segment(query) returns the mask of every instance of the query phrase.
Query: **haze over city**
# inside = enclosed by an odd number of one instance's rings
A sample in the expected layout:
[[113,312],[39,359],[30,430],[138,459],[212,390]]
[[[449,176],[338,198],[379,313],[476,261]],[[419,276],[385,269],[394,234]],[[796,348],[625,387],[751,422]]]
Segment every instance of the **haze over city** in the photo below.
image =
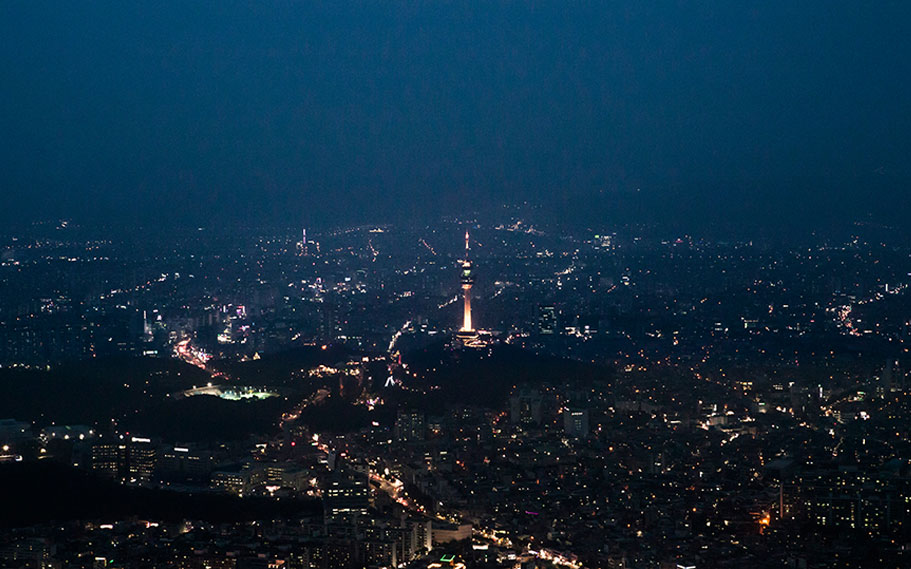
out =
[[333,219],[346,222],[398,221],[530,202],[547,208],[556,219],[685,221],[699,228],[726,217],[738,223],[817,224],[848,221],[870,213],[904,225],[909,167],[909,9],[904,2],[879,2],[875,7],[775,1],[752,5],[661,3],[452,2],[418,3],[287,2],[261,5],[245,2],[175,4],[7,2],[0,8],[2,105],[0,168],[5,188],[2,214],[6,222],[63,217],[86,223],[203,224],[215,219],[236,223],[308,225]]

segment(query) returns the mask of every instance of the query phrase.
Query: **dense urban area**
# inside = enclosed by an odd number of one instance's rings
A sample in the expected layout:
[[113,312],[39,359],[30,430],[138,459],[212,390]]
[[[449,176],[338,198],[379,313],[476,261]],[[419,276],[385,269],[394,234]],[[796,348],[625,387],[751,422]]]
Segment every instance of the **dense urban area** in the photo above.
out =
[[858,222],[842,233],[718,240],[647,226],[549,228],[505,214],[498,220],[444,219],[431,226],[383,225],[306,229],[198,228],[101,231],[58,220],[0,234],[0,476],[3,480],[0,567],[59,568],[313,569],[334,568],[709,568],[911,566],[911,355],[911,243],[889,227]]

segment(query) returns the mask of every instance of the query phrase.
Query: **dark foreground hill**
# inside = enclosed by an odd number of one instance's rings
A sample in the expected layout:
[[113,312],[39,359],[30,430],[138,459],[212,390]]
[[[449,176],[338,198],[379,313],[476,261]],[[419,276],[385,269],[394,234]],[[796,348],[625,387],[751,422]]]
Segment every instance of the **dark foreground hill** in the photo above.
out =
[[113,481],[94,477],[85,472],[56,464],[40,462],[0,465],[0,488],[6,489],[0,511],[0,527],[20,527],[42,523],[78,520],[97,521],[111,521],[133,517],[158,521],[177,521],[188,519],[222,522],[261,519],[294,518],[317,514],[322,510],[317,500],[285,500],[277,501],[265,498],[239,498],[225,495],[204,493],[196,494],[123,486]]
[[487,349],[450,349],[441,343],[407,354],[404,358],[411,371],[416,374],[415,385],[424,388],[434,385],[435,398],[447,404],[453,403],[486,406],[500,406],[511,391],[524,386],[538,386],[568,383],[582,387],[596,381],[610,381],[614,371],[603,366],[544,355],[540,355],[514,346],[503,344]]
[[211,362],[210,366],[227,374],[236,385],[260,385],[273,387],[300,386],[301,372],[321,364],[330,365],[346,360],[350,354],[343,346],[330,345],[325,348],[314,346],[305,346],[264,355],[261,359],[244,361],[220,360]]
[[12,417],[21,420],[34,421],[41,426],[52,423],[63,424],[92,424],[128,415],[152,402],[164,399],[169,393],[204,384],[209,380],[207,374],[197,368],[176,360],[159,358],[117,357],[88,360],[54,368],[48,371],[5,369],[0,370],[0,418]]
[[252,433],[270,433],[276,431],[281,414],[290,404],[283,396],[262,400],[229,401],[212,396],[185,398],[172,397],[173,393],[204,384],[212,380],[203,370],[174,359],[132,357],[119,357],[84,361],[46,370],[0,369],[0,417],[32,422],[40,428],[53,424],[62,425],[85,424],[104,432],[114,424],[120,429],[148,436],[187,442],[241,439]]
[[126,417],[121,422],[121,428],[147,436],[160,437],[168,441],[195,442],[208,442],[241,440],[252,434],[269,435],[278,433],[280,416],[292,405],[283,397],[275,397],[263,400],[252,399],[233,401],[209,395],[204,395],[181,399],[171,398],[151,403],[134,414]]

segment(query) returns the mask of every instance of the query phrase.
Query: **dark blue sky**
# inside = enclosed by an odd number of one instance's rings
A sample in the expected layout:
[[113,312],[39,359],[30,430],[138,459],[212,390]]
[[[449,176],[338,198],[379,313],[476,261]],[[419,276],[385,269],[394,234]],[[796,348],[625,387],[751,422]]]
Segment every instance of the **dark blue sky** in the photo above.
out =
[[523,201],[547,204],[559,217],[589,220],[629,213],[701,223],[719,217],[811,223],[872,213],[896,220],[908,213],[904,198],[911,179],[911,4],[905,1],[627,2],[227,2],[44,2],[8,0],[0,3],[0,212],[5,221],[64,216],[87,222],[192,223],[248,221],[299,225],[330,221],[401,219],[460,208],[471,199],[482,208]]

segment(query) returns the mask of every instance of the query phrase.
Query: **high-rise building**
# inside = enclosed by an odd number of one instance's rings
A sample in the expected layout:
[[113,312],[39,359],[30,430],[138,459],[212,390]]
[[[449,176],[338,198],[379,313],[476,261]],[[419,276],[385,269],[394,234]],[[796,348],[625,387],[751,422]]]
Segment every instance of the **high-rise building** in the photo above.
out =
[[566,434],[571,437],[586,437],[589,433],[590,429],[589,422],[589,411],[585,409],[568,409],[563,409],[564,430]]
[[174,480],[195,479],[203,479],[208,478],[213,461],[212,455],[193,446],[185,446],[175,445],[164,448],[157,462],[158,472],[163,476]]
[[148,318],[147,311],[143,309],[143,336],[142,340],[145,342],[150,342],[154,341],[154,333]]
[[527,425],[532,424],[539,425],[542,421],[542,398],[540,394],[534,391],[522,391],[510,397],[510,418],[513,423]]
[[244,470],[240,468],[231,468],[218,470],[212,473],[210,486],[212,488],[240,496],[248,494],[253,490],[254,486],[252,477],[253,473],[249,470]]
[[149,439],[136,437],[132,437],[128,449],[128,459],[127,463],[128,477],[128,481],[146,481],[150,480],[156,467],[157,451],[155,447]]
[[41,569],[49,569],[60,565],[53,558],[56,548],[48,539],[33,537],[11,538],[0,546],[0,567],[17,567]]
[[302,237],[301,241],[297,243],[298,254],[305,257],[308,253],[308,242],[306,229],[304,228],[302,231]]
[[150,439],[138,437],[132,437],[127,441],[119,441],[115,443],[100,443],[92,446],[92,469],[100,474],[129,482],[145,482],[150,480],[156,467],[157,451]]
[[404,443],[417,442],[425,440],[425,418],[424,414],[416,410],[400,410],[397,415],[395,426],[395,432],[397,440]]
[[422,553],[429,552],[433,546],[433,540],[432,523],[430,519],[424,518],[412,518],[407,521],[409,527],[413,528],[415,539],[414,556],[419,555]]
[[92,468],[96,473],[113,478],[120,478],[122,465],[125,460],[126,448],[126,444],[114,443],[100,443],[93,445],[91,454],[92,458]]
[[544,334],[555,334],[557,329],[557,319],[555,306],[551,305],[539,305],[538,322],[539,333]]
[[363,474],[357,473],[350,477],[339,475],[332,476],[327,482],[323,495],[325,511],[325,518],[327,523],[336,523],[356,520],[357,518],[366,516],[369,505],[369,486],[367,476]]

